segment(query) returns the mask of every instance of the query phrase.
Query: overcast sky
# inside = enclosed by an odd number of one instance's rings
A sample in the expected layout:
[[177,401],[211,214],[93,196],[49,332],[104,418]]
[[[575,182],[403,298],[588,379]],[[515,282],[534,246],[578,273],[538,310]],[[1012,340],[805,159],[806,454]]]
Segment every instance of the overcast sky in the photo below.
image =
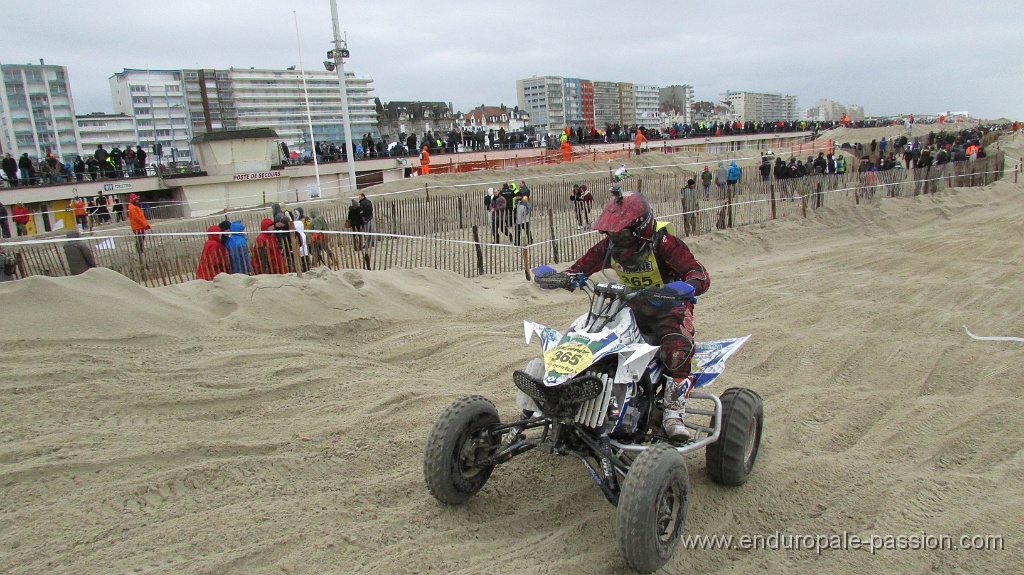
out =
[[[1016,0],[976,2],[921,0],[839,2],[809,1],[698,1],[420,0],[336,0],[351,54],[345,70],[374,78],[375,95],[382,100],[450,101],[458,112],[483,104],[515,106],[515,81],[539,74],[659,85],[691,84],[698,100],[715,100],[726,90],[795,94],[802,110],[822,98],[863,106],[869,115],[969,110],[975,117],[1024,119],[1024,2]],[[41,4],[0,0],[0,63],[46,63],[68,66],[77,114],[112,111],[108,78],[126,68],[158,69],[250,67],[280,69],[300,64],[299,41],[303,68],[320,70],[333,37],[330,0],[140,0],[110,3],[63,0]]]

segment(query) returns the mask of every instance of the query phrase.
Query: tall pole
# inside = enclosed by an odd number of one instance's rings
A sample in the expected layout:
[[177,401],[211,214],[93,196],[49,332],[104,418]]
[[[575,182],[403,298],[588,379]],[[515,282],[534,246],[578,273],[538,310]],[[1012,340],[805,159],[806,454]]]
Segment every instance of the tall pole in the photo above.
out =
[[331,0],[332,21],[333,27],[336,69],[339,80],[339,89],[341,98],[342,114],[345,138],[345,147],[348,166],[350,193],[354,193],[357,188],[353,148],[350,124],[346,82],[343,65],[342,48],[343,48],[341,39],[337,5],[337,0]]
[[316,141],[314,136],[306,81],[302,56],[302,52],[296,13],[293,10],[293,17],[295,24],[299,56],[299,67],[302,80],[307,117],[314,167],[317,190],[317,194],[321,196],[321,185],[316,146]]

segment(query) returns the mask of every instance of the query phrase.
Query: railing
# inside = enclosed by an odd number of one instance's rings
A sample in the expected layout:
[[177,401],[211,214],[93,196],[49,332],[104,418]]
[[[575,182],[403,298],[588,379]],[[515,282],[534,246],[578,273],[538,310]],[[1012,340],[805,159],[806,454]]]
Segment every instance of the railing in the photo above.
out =
[[[482,201],[487,185],[400,199],[378,198],[375,203],[374,234],[343,229],[348,207],[334,202],[315,203],[330,228],[306,260],[291,252],[285,254],[290,270],[300,273],[310,266],[325,265],[333,269],[380,269],[427,267],[449,270],[467,276],[523,271],[542,263],[562,263],[575,260],[599,239],[596,232],[587,229],[600,210],[600,192],[591,211],[579,211],[568,200],[572,184],[585,184],[596,193],[607,188],[608,181],[597,176],[532,186],[531,197],[535,207],[529,226],[518,228],[520,245],[515,245],[515,225],[505,235],[501,219],[496,227]],[[671,222],[678,236],[694,235],[786,218],[808,217],[814,210],[877,202],[881,199],[933,194],[950,187],[985,186],[1003,176],[1004,153],[1000,151],[981,159],[915,169],[823,175],[781,180],[759,180],[754,168],[746,168],[742,182],[732,187],[697,187],[697,204],[684,211],[680,202],[680,189],[695,173],[633,177],[626,181],[627,187],[644,192],[660,220]],[[154,223],[141,254],[130,230],[116,229],[80,239],[92,247],[99,265],[108,267],[146,286],[168,285],[195,279],[198,257],[207,238],[206,229],[224,216]],[[58,276],[70,274],[60,238],[6,243],[6,249],[18,257],[18,277],[35,275]],[[232,220],[242,221],[251,246],[262,219],[271,213],[263,208],[229,215]],[[315,232],[306,230],[307,241]]]

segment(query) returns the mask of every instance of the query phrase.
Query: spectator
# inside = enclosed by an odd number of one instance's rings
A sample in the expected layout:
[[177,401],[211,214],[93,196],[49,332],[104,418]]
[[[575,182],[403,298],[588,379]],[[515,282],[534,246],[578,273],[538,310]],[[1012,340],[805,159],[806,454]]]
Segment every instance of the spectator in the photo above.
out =
[[115,220],[117,222],[122,222],[125,220],[124,207],[123,203],[120,200],[120,196],[114,196],[114,200],[113,209]]
[[231,226],[231,222],[226,217],[218,224],[218,228],[221,233],[219,239],[223,245],[227,246],[227,242],[230,237]]
[[710,196],[710,186],[714,179],[714,175],[710,172],[709,166],[705,165],[701,174],[701,180],[704,191],[704,199],[708,200]]
[[[364,230],[363,211],[356,198],[352,198],[346,221],[346,227],[361,234]],[[358,250],[362,248],[362,235],[355,236],[355,249]]]
[[96,197],[95,201],[96,209],[96,216],[99,224],[104,224],[110,223],[111,220],[106,197],[100,191]]
[[741,177],[741,169],[737,164],[735,160],[731,160],[727,172],[727,184],[733,194],[735,194],[735,187]]
[[[227,256],[230,273],[235,274],[250,274],[252,271],[252,266],[249,255],[249,251],[244,231],[244,224],[240,221],[232,221],[229,227],[230,234],[223,244]],[[216,227],[220,232],[220,226]]]
[[590,209],[592,204],[593,198],[586,185],[580,185],[574,184],[571,194],[570,199],[574,206],[578,225],[577,230],[590,229]]
[[123,171],[124,177],[129,178],[134,176],[137,170],[137,164],[135,152],[130,146],[126,146],[126,147],[122,154],[123,165],[124,167]]
[[16,279],[17,263],[17,259],[12,255],[7,253],[4,246],[0,245],[0,282],[12,281]]
[[252,266],[255,274],[288,274],[288,268],[280,247],[274,233],[274,220],[270,218],[263,218],[261,225],[262,232],[255,240],[252,252]]
[[725,197],[725,189],[728,183],[728,170],[723,161],[719,161],[718,164],[715,175],[715,182],[721,197]]
[[89,269],[98,267],[93,253],[90,247],[81,240],[81,231],[77,226],[67,232],[67,237],[70,241],[64,243],[63,248],[71,275],[79,275],[85,272]]
[[696,214],[699,209],[694,179],[688,179],[686,184],[681,191],[681,200],[683,211],[684,236],[696,235],[697,231],[697,223]]
[[84,230],[89,227],[86,209],[86,202],[80,197],[76,196],[73,200],[71,204],[76,225],[79,229]]
[[643,145],[649,141],[644,134],[641,128],[637,128],[635,137],[634,142],[634,151],[636,155],[642,154],[643,150]]
[[311,218],[310,228],[313,232],[310,238],[310,249],[313,266],[325,265],[337,267],[339,265],[336,257],[330,247],[324,232],[328,230],[327,224],[325,219],[314,206],[309,210]]
[[275,237],[278,245],[280,246],[285,262],[289,267],[289,271],[292,271],[291,255],[293,247],[292,235],[290,232],[292,229],[292,219],[285,209],[284,203],[275,203],[272,208]]
[[217,225],[211,225],[208,229],[208,239],[205,243],[199,258],[196,274],[197,279],[212,281],[219,273],[230,273],[228,254],[227,250],[221,240],[221,228]]
[[521,236],[525,233],[528,245],[533,243],[532,232],[530,226],[530,221],[533,207],[529,195],[521,195],[519,200],[516,204],[515,213],[515,223],[516,227],[515,234],[515,245],[521,245]]
[[25,183],[25,185],[36,185],[36,172],[34,166],[26,151],[18,160],[18,166],[20,174],[20,180]]
[[136,239],[136,244],[140,258],[144,251],[144,245],[145,235],[151,228],[145,215],[140,205],[139,197],[134,193],[129,195],[128,216],[128,220]]
[[501,243],[498,235],[499,229],[503,234],[511,239],[508,228],[508,221],[506,217],[506,201],[500,190],[495,189],[489,208],[491,214],[492,228],[492,233],[495,243]]
[[138,145],[135,151],[135,155],[137,170],[137,175],[144,176],[146,175],[147,171],[146,159],[147,155],[146,153],[140,145]]
[[298,215],[293,221],[293,227],[297,242],[297,249],[301,266],[303,271],[308,271],[309,267],[309,250],[305,232],[305,228],[306,218],[303,217],[301,208],[297,208],[296,211]]
[[5,205],[0,201],[0,237],[5,238],[10,238],[11,236],[8,219],[9,214],[7,209]]
[[430,172],[430,156],[428,146],[424,145],[422,148],[420,156],[420,175],[428,175]]
[[24,204],[18,203],[11,209],[12,219],[16,225],[17,236],[23,236],[28,234],[27,227],[31,217],[30,212]]
[[10,153],[5,153],[2,163],[2,171],[6,176],[12,188],[18,186],[18,162],[12,157]]
[[560,145],[562,161],[565,162],[570,162],[571,160],[572,147],[568,140],[562,140]]
[[[371,201],[367,198],[365,194],[361,193],[359,196],[359,204],[362,214],[363,225],[366,233],[371,234],[376,233],[375,232],[373,206]],[[371,247],[375,246],[376,242],[376,237],[372,235],[368,236],[368,245]]]
[[73,165],[73,170],[76,182],[83,182],[86,170],[86,164],[83,160],[79,154],[76,159]]
[[99,163],[93,156],[89,156],[86,160],[86,169],[89,175],[89,181],[94,181],[98,178],[99,170]]

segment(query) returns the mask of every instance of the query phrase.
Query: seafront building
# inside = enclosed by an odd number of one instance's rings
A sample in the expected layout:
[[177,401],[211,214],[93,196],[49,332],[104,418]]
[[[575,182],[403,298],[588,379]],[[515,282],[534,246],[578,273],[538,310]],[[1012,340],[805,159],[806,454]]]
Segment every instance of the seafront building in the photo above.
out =
[[736,91],[728,91],[720,96],[720,101],[731,106],[738,120],[742,122],[755,121],[794,121],[799,119],[796,96],[778,94]]
[[[224,130],[270,128],[292,149],[311,149],[309,124],[311,119],[313,137],[318,141],[341,143],[345,140],[337,74],[333,72],[244,68],[162,70],[126,69],[110,77],[110,86],[115,112],[132,116],[139,143],[148,150],[160,149],[162,162],[188,162],[194,160],[194,151],[190,143],[196,135]],[[368,132],[377,136],[377,118],[371,78],[345,73],[352,138],[357,142]]]
[[135,129],[135,123],[132,117],[122,114],[91,113],[89,114],[76,116],[80,138],[79,143],[82,155],[92,155],[100,144],[109,152],[115,147],[123,151],[128,147],[134,148],[138,142]]
[[659,86],[621,82],[608,82],[556,76],[536,76],[516,81],[518,108],[529,115],[529,125],[539,133],[554,133],[565,127],[603,130],[609,125],[642,125],[650,127],[659,127]]
[[69,76],[66,67],[57,65],[46,65],[41,58],[39,64],[0,64],[0,89],[0,146],[4,152],[9,153],[16,158],[27,152],[34,162],[50,153],[67,162],[79,153],[79,136]]

